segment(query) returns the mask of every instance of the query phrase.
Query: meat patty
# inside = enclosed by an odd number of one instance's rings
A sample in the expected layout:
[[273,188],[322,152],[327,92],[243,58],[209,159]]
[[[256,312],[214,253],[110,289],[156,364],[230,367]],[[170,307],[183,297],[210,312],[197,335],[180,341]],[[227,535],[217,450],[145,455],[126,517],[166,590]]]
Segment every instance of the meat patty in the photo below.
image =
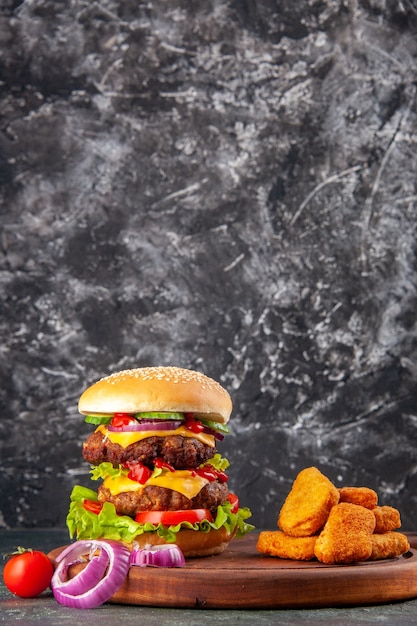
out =
[[192,500],[178,492],[166,488],[155,486],[150,486],[146,487],[142,490],[125,492],[112,496],[109,490],[101,485],[98,489],[98,498],[100,502],[109,502],[113,503],[118,514],[134,517],[138,512],[143,511],[180,510],[187,509],[204,508],[208,509],[215,515],[217,507],[227,498],[228,492],[227,484],[215,481],[207,484],[203,488]]
[[85,460],[93,465],[97,465],[103,462],[109,462],[115,466],[131,461],[138,461],[150,467],[153,466],[155,458],[160,457],[176,469],[193,469],[206,462],[213,457],[217,450],[191,437],[183,437],[179,435],[173,435],[165,437],[152,436],[132,444],[125,448],[107,439],[100,431],[96,431],[84,442],[82,453]]

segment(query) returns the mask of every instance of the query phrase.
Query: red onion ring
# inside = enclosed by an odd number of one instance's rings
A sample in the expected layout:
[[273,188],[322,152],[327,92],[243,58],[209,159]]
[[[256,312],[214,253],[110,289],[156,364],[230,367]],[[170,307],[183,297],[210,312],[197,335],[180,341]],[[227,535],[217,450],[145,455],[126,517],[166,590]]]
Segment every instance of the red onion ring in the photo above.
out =
[[204,427],[203,432],[207,434],[209,434],[213,436],[218,440],[221,441],[224,439],[224,435],[221,433],[209,427],[205,426]]
[[130,564],[134,566],[147,567],[145,566],[158,567],[181,567],[185,565],[185,558],[179,546],[175,544],[162,544],[164,545],[154,546],[147,548],[137,548],[132,551],[130,559]]
[[152,431],[175,430],[180,426],[182,422],[178,420],[171,420],[161,421],[161,419],[150,422],[151,421],[132,423],[119,427],[112,426],[111,424],[107,425],[108,431],[113,432],[122,432],[124,433],[129,432]]
[[[174,430],[180,427],[184,423],[180,420],[163,420],[159,418],[152,419],[152,417],[135,422],[133,421],[128,424],[119,427],[113,426],[110,422],[107,426],[108,431],[116,433],[138,432],[155,431]],[[214,436],[217,440],[221,441],[224,439],[224,435],[216,430],[204,425],[203,432]]]
[[[86,540],[76,542],[63,551],[56,559],[58,566],[52,578],[51,587],[54,597],[60,604],[70,607],[85,609],[94,608],[109,600],[123,582],[128,572],[130,565],[130,551],[123,543],[110,540],[105,541],[99,540],[90,541]],[[71,581],[75,581],[69,586],[70,592],[66,581],[62,581],[61,575],[64,568],[75,562],[80,562],[79,556],[87,551],[92,555],[97,549],[105,553],[105,559],[108,563],[108,569],[104,576],[97,580],[97,576],[103,562],[100,557],[96,560],[92,559],[84,570],[78,573]],[[61,563],[65,564],[59,569]],[[83,573],[88,570],[87,574]]]
[[84,542],[77,542],[76,544],[68,546],[59,556],[57,559],[58,564],[54,573],[54,587],[69,594],[77,595],[80,590],[85,590],[87,586],[91,587],[97,584],[103,576],[109,563],[109,558],[107,554],[104,550],[100,550],[99,554],[95,556],[96,548],[93,544],[90,549],[89,559],[85,568],[74,577],[70,579],[67,578],[68,569],[72,565],[85,562],[84,556],[86,552],[86,547]]

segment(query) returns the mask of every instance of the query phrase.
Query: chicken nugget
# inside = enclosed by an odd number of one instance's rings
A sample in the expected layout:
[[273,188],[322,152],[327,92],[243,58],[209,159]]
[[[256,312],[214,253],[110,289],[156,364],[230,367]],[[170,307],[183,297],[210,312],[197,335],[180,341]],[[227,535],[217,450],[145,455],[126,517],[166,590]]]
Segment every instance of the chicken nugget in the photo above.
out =
[[303,537],[315,535],[320,531],[326,522],[331,509],[339,500],[339,492],[332,482],[315,467],[310,467],[301,471],[297,476],[279,514],[278,523],[279,528],[287,534],[296,537]]
[[372,509],[377,506],[378,500],[378,496],[376,492],[372,489],[367,487],[343,487],[339,489],[340,497],[339,502],[347,502],[359,505],[369,509]]
[[376,524],[375,528],[374,533],[380,534],[395,530],[401,527],[401,523],[400,512],[396,509],[390,506],[378,506],[372,509],[376,519]]
[[292,537],[281,531],[262,531],[259,536],[256,547],[259,552],[284,559],[301,560],[307,561],[315,559],[314,550],[314,545],[318,536],[300,537]]
[[380,534],[373,534],[371,538],[372,550],[369,560],[376,560],[394,558],[403,554],[410,549],[410,545],[406,536],[402,533],[391,531]]
[[372,555],[372,534],[375,527],[375,517],[371,510],[359,505],[344,502],[336,505],[332,508],[327,521],[315,544],[315,555],[319,561],[328,564],[341,564],[367,560]]

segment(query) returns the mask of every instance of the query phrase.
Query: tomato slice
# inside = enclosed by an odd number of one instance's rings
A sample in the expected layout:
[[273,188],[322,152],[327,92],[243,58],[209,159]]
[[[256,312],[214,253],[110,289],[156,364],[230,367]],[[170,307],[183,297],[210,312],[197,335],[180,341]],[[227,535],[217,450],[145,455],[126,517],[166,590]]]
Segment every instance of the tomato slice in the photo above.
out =
[[194,433],[198,433],[203,432],[204,428],[204,426],[200,421],[193,418],[189,419],[186,419],[185,423],[185,427],[189,430]]
[[237,513],[239,508],[239,500],[237,495],[231,492],[230,491],[227,498],[231,505],[232,505],[231,510],[232,513]]
[[135,481],[139,482],[141,484],[145,484],[149,480],[152,475],[152,470],[151,470],[140,462],[133,461],[131,462],[127,462],[122,465],[129,469],[128,478]]
[[167,469],[171,472],[175,472],[175,468],[172,465],[165,461],[160,457],[156,457],[154,460],[154,466],[157,468]]
[[136,423],[138,422],[130,415],[125,413],[115,413],[111,421],[111,425],[116,428],[122,428],[129,425],[129,424]]
[[135,521],[141,524],[150,523],[154,525],[161,524],[165,526],[176,525],[183,522],[198,523],[204,520],[213,521],[213,517],[209,509],[191,509],[189,510],[163,511],[146,511],[140,512],[135,516]]
[[204,466],[197,468],[194,472],[198,475],[206,479],[211,482],[217,480],[221,483],[227,482],[228,478],[227,474],[223,470],[218,470],[210,464],[205,464]]
[[83,505],[84,509],[95,514],[99,514],[102,509],[102,504],[96,501],[92,500],[84,499],[83,501]]
[[196,474],[197,474],[201,477],[211,482],[214,482],[217,478],[216,470],[212,467],[208,465],[203,467],[196,470]]

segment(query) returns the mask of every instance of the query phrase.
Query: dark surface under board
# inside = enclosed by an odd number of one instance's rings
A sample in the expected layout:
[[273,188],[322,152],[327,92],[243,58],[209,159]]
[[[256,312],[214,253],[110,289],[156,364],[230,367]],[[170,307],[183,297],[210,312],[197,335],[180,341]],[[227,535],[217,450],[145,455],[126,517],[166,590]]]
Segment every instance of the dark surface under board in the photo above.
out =
[[[327,624],[339,626],[369,624],[379,624],[414,625],[417,612],[417,599],[369,606],[311,609],[248,610],[234,609],[225,610],[219,609],[210,610],[142,607],[123,604],[107,604],[93,610],[83,611],[63,607],[56,602],[51,594],[47,592],[39,598],[24,600],[16,598],[9,593],[1,580],[0,585],[0,624],[23,624],[27,626],[38,624],[54,626],[58,623],[62,626],[77,624],[81,626],[113,626],[118,623],[128,626],[143,623],[149,626],[193,626],[197,623],[201,626],[217,626],[225,623],[229,626],[251,626],[255,623],[259,626],[305,624],[312,626]],[[31,546],[48,551],[68,542],[68,534],[66,528],[42,530],[6,530],[0,532],[0,553],[7,553],[16,545]],[[411,545],[417,545],[416,534],[410,535]]]

